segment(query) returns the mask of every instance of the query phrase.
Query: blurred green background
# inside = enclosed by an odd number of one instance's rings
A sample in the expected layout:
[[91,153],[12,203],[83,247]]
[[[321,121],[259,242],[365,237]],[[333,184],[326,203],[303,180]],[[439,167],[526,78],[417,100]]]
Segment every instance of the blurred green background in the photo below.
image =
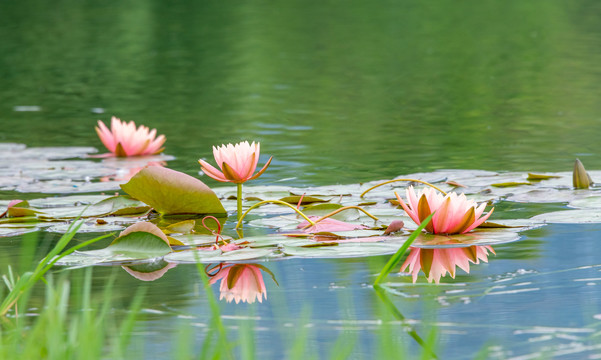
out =
[[[0,142],[22,142],[29,146],[52,145],[102,145],[92,128],[98,118],[109,122],[111,115],[155,127],[167,136],[167,152],[179,158],[169,166],[193,174],[198,172],[197,158],[211,156],[211,146],[248,139],[261,141],[263,153],[275,156],[273,168],[260,181],[266,183],[293,176],[292,184],[349,183],[396,176],[403,173],[444,168],[549,171],[570,170],[574,157],[580,157],[588,168],[601,168],[598,139],[601,116],[598,85],[601,81],[601,4],[597,1],[381,1],[289,1],[275,4],[269,1],[85,1],[81,0],[4,2],[0,3]],[[42,110],[33,112],[14,111],[16,106],[39,106]],[[97,107],[105,110],[101,115],[93,112]]]

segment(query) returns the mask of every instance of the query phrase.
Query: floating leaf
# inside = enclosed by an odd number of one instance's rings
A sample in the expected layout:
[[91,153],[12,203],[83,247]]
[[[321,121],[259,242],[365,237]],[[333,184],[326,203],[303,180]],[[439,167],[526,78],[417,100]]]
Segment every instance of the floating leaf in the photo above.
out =
[[560,176],[554,175],[536,174],[532,173],[528,173],[527,181],[538,181],[551,179],[556,178],[560,178]]
[[149,205],[163,215],[174,214],[225,214],[225,210],[214,192],[201,181],[184,173],[161,167],[151,166],[143,169],[134,176],[128,183],[121,185],[122,189],[131,196]]
[[[313,196],[293,195],[292,196],[288,196],[278,199],[281,201],[286,202],[290,204],[296,205],[297,204],[301,201],[301,205],[303,205],[315,203],[323,203],[329,201],[324,199]],[[302,197],[302,202],[301,200]]]
[[531,220],[536,221],[550,223],[580,224],[589,223],[601,223],[601,212],[590,209],[584,209],[580,210],[568,210],[552,212],[543,214],[537,215],[531,218]]
[[[173,236],[172,238],[178,241],[187,246],[194,246],[211,245],[215,244],[216,240],[216,235],[200,234],[188,234],[186,235],[181,235]],[[220,240],[221,239],[225,241],[228,242],[232,240],[232,238],[228,236],[220,236]]]
[[16,200],[11,202],[8,206],[8,208],[6,213],[8,217],[12,218],[23,217],[35,216],[40,212],[33,209],[29,208],[29,203],[26,201]]
[[490,186],[502,188],[507,187],[512,187],[524,185],[531,185],[531,183],[529,182],[505,182],[501,183],[494,183]]
[[205,250],[194,250],[171,253],[163,258],[167,261],[179,263],[197,263],[195,262],[207,263],[226,262],[255,260],[265,258],[272,254],[273,254],[274,249],[258,248],[243,248],[238,250],[230,251],[224,253],[220,250],[207,251]]
[[465,188],[468,187],[464,185],[454,181],[446,181],[445,183],[454,187],[461,187]]
[[175,233],[186,234],[191,233],[194,229],[196,225],[196,221],[194,220],[187,220],[179,222],[170,225],[163,229],[162,229],[164,233],[169,234]]
[[463,234],[449,235],[438,235],[423,233],[419,235],[411,246],[419,248],[455,248],[461,246],[484,245],[492,245],[516,241],[520,239],[520,235],[515,231],[507,229],[483,229],[476,231]]
[[589,197],[578,199],[571,201],[570,201],[569,205],[570,207],[579,208],[597,208],[597,209],[601,208],[601,196],[593,196]]
[[[345,222],[330,218],[326,218],[318,222],[312,226],[306,221],[301,222],[297,227],[299,229],[303,232],[308,233],[318,233],[329,232],[342,231],[363,230],[368,228],[364,226],[359,224],[353,224]],[[319,218],[315,216],[308,217],[313,221],[315,221]]]
[[[343,204],[333,203],[316,203],[303,208],[303,213],[308,216],[315,216],[320,217],[328,214],[334,211],[343,207]],[[355,219],[359,217],[358,210],[352,211],[343,211],[331,217],[343,221],[351,218]]]
[[130,226],[126,229],[107,247],[103,249],[76,252],[63,258],[56,264],[67,265],[92,265],[96,264],[121,262],[135,260],[148,260],[164,256],[172,251],[167,238],[158,227],[151,223],[147,222],[140,222]]
[[154,224],[147,222],[140,222],[129,227],[121,233],[119,237],[112,242],[107,249],[114,253],[118,253],[131,258],[155,258],[169,253],[172,251],[167,238]]
[[308,258],[323,258],[356,257],[383,255],[390,254],[396,252],[400,246],[400,244],[385,243],[341,243],[336,246],[316,247],[294,246],[284,245],[282,249],[285,255]]
[[[91,223],[87,222],[82,224],[80,228],[78,229],[78,233],[101,232],[106,232],[119,231],[124,229],[124,225],[108,224],[99,224],[96,222]],[[65,224],[61,224],[50,226],[45,231],[59,233],[63,234],[69,232],[71,225],[71,223],[67,223]]]

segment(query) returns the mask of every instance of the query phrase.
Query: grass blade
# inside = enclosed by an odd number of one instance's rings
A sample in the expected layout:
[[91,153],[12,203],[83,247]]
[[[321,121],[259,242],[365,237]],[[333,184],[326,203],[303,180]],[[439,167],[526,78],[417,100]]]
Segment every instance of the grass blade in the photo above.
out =
[[433,211],[427,218],[422,221],[420,225],[409,237],[405,242],[401,248],[391,257],[384,267],[375,281],[373,285],[379,285],[382,280],[388,276],[388,275],[400,260],[406,251],[416,238],[431,220],[434,213]]

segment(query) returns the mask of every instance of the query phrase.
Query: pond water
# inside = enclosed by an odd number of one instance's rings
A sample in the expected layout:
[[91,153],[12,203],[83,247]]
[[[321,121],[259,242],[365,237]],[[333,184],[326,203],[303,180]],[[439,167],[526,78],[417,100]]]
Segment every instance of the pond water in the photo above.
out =
[[[29,146],[92,147],[105,152],[93,129],[98,118],[107,123],[112,115],[142,123],[166,135],[167,167],[201,178],[214,189],[223,185],[199,173],[198,158],[212,162],[212,145],[245,140],[261,141],[261,165],[271,156],[275,157],[268,171],[250,184],[302,188],[390,179],[403,174],[449,169],[536,172],[569,172],[578,156],[588,169],[601,169],[600,126],[601,3],[592,0],[507,2],[490,1],[436,2],[385,1],[378,5],[359,1],[291,1],[276,5],[266,1],[197,2],[113,1],[98,3],[69,0],[51,3],[32,0],[0,3],[0,143],[20,143]],[[332,355],[335,342],[347,335],[354,347],[350,358],[371,358],[379,349],[379,330],[391,324],[395,340],[404,343],[412,354],[420,349],[405,327],[409,322],[424,339],[432,327],[438,329],[437,354],[441,359],[470,359],[483,350],[488,358],[532,359],[540,356],[570,359],[599,358],[601,350],[597,335],[601,324],[600,223],[584,224],[555,224],[521,232],[519,241],[496,245],[488,263],[472,264],[469,275],[459,269],[455,278],[443,277],[439,285],[429,284],[421,273],[416,284],[395,272],[389,277],[384,300],[371,286],[389,256],[271,261],[260,263],[273,272],[277,284],[263,271],[267,297],[260,304],[218,302],[222,318],[233,340],[245,326],[253,329],[257,358],[289,358],[296,340],[305,336],[306,353],[318,359]],[[169,358],[177,346],[176,335],[187,325],[198,347],[208,334],[211,312],[195,265],[180,264],[153,282],[142,282],[119,267],[94,266],[93,293],[100,294],[110,276],[116,276],[114,292],[116,312],[127,310],[134,288],[146,287],[142,317],[136,322],[133,341],[138,358]],[[40,241],[39,257],[61,235],[41,230],[36,236],[23,235],[0,238],[0,273],[10,265],[27,266],[20,248],[23,242]],[[565,198],[551,204],[500,202],[491,219],[518,219],[567,208]],[[50,195],[33,185],[22,192],[7,188],[0,191],[0,200],[42,198]],[[9,161],[0,164],[3,175],[16,169]],[[86,270],[76,268],[69,276],[80,279]],[[251,236],[272,231],[251,227]],[[43,303],[41,291],[31,301]],[[227,235],[234,235],[231,216]],[[98,234],[79,234],[80,241]]]

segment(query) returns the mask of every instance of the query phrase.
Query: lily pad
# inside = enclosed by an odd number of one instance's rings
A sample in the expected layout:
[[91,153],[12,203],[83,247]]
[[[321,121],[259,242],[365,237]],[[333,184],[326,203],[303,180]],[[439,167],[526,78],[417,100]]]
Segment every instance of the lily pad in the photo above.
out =
[[568,205],[571,207],[576,208],[586,208],[601,209],[601,196],[591,196],[589,197],[583,198],[570,201]]
[[531,220],[547,223],[578,224],[593,223],[601,223],[601,214],[598,210],[586,209],[579,210],[569,210],[546,213],[534,216]]
[[225,214],[225,210],[214,192],[200,180],[183,173],[162,167],[151,166],[143,169],[134,176],[128,183],[121,185],[122,189],[131,196],[149,205],[163,215],[176,214]]
[[[216,240],[216,235],[198,234],[187,234],[185,235],[181,235],[173,236],[173,238],[179,241],[183,244],[189,246],[194,246],[211,245],[215,244]],[[220,240],[221,239],[228,242],[232,240],[232,238],[228,236],[220,236]]]
[[285,255],[307,258],[323,258],[358,257],[373,256],[391,254],[397,251],[400,247],[398,244],[381,242],[383,243],[341,243],[336,246],[313,247],[293,246],[284,245],[282,251]]
[[164,258],[166,261],[178,263],[198,263],[196,262],[206,263],[227,262],[256,260],[263,259],[273,254],[274,250],[267,248],[242,248],[242,249],[226,252],[225,253],[220,250],[209,251],[201,250],[194,250],[171,253]]
[[56,264],[61,265],[90,265],[106,263],[116,263],[135,260],[148,260],[161,257],[171,252],[172,250],[166,235],[162,233],[160,229],[153,224],[148,222],[139,222],[129,227],[125,230],[107,247],[103,249],[86,251],[78,251],[63,258]]

